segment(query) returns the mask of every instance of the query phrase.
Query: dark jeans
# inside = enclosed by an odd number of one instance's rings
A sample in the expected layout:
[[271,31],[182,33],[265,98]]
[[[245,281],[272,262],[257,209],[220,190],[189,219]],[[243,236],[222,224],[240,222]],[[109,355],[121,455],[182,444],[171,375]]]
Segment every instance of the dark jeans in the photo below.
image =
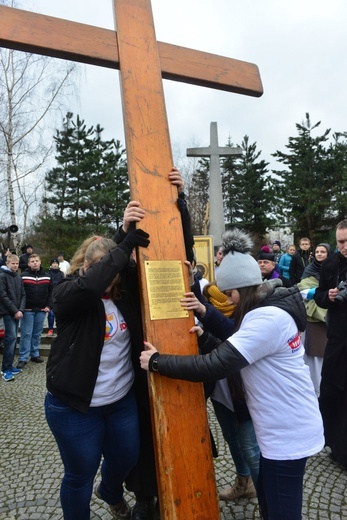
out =
[[139,453],[139,433],[137,408],[133,392],[131,390],[124,398],[112,404],[99,407],[90,407],[87,413],[82,413],[72,408],[48,392],[45,401],[46,419],[57,443],[64,466],[65,471],[61,487],[60,497],[65,520],[88,520],[90,516],[90,504],[93,488],[93,483],[103,455],[101,470],[102,480],[98,490],[107,504],[117,504],[123,497],[123,482],[130,471],[136,464]]
[[17,336],[19,324],[19,320],[14,319],[12,316],[3,316],[4,328],[5,328],[4,347],[2,365],[2,371],[11,370],[13,363],[15,353],[15,349],[17,341]]
[[266,459],[260,456],[260,471],[257,489],[259,502],[262,512],[264,520],[302,520],[302,513],[303,481],[307,458],[295,460],[274,460]]
[[48,329],[53,329],[54,325],[55,315],[53,309],[51,309],[48,314]]

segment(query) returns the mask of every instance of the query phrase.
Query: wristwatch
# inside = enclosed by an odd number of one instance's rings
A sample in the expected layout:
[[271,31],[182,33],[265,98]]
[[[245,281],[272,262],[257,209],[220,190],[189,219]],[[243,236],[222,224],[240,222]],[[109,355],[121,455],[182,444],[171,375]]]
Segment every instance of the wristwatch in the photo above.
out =
[[153,372],[158,372],[158,363],[157,359],[154,359],[152,363],[151,368]]

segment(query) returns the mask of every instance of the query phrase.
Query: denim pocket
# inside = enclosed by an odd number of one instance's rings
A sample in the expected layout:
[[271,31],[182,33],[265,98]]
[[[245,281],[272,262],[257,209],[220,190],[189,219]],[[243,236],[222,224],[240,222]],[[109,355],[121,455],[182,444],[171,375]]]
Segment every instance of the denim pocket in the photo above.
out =
[[47,392],[46,397],[46,402],[48,409],[50,409],[58,411],[67,411],[71,408],[67,403],[56,397],[52,394],[49,392]]

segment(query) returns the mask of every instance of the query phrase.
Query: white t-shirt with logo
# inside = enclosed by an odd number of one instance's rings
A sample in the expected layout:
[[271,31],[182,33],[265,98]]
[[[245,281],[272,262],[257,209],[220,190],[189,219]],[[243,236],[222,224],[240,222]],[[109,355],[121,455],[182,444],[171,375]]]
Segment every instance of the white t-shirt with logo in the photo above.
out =
[[228,339],[250,364],[240,371],[244,385],[247,403],[254,425],[259,446],[264,457],[275,460],[295,460],[318,453],[324,447],[323,426],[317,399],[309,373],[309,369],[303,358],[304,350],[297,327],[292,317],[286,312],[276,307],[266,306],[254,310],[246,314],[238,331]]
[[131,358],[131,343],[129,331],[122,315],[111,299],[103,298],[106,316],[106,323],[105,338],[100,360],[98,375],[93,394],[90,406],[94,407],[107,405],[119,400],[128,393],[133,383],[134,377],[134,373]]

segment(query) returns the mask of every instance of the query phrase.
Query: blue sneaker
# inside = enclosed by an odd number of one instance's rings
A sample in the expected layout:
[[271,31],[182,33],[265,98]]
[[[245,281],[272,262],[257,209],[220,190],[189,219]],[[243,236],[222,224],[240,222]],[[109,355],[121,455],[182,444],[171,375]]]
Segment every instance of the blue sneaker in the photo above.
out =
[[15,379],[14,375],[12,374],[11,370],[6,370],[3,374],[3,376],[2,377],[5,382],[7,382]]
[[22,371],[23,370],[15,367],[12,367],[10,370],[14,376],[15,376],[21,373]]

